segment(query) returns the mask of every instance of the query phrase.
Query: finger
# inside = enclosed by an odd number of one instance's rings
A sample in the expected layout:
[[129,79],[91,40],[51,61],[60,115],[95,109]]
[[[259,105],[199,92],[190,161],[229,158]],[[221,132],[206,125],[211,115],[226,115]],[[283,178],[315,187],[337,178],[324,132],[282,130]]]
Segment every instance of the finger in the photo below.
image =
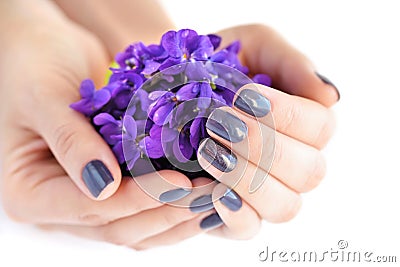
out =
[[254,236],[259,230],[261,226],[261,220],[257,213],[246,201],[242,200],[238,194],[234,190],[229,188],[221,183],[215,187],[212,198],[216,200],[214,203],[215,209],[219,217],[223,223],[219,228],[214,221],[209,222],[206,217],[201,224],[205,229],[211,229],[209,233],[231,239],[249,239]]
[[[266,173],[270,172],[275,177],[293,189],[298,192],[306,192],[317,186],[325,174],[325,162],[321,152],[315,148],[307,145],[287,136],[275,131],[269,127],[248,116],[239,113],[228,107],[222,107],[212,113],[208,119],[206,126],[210,136],[227,147],[231,146],[232,150],[235,154],[247,159],[255,165],[263,169]],[[237,132],[247,132],[247,135],[241,141],[234,143],[230,142],[237,140]]]
[[176,226],[164,232],[154,236],[152,236],[143,240],[138,243],[130,246],[136,250],[142,250],[162,246],[172,245],[200,234],[206,231],[200,227],[201,222],[216,211],[208,211],[198,215],[198,216],[190,220],[183,222]]
[[[272,222],[279,222],[286,221],[294,217],[297,213],[301,205],[301,200],[300,195],[283,184],[274,177],[239,155],[235,155],[225,147],[209,138],[207,138],[200,144],[198,154],[197,154],[199,163],[205,170],[222,183],[233,189],[248,203],[253,207],[262,218]],[[253,180],[260,182],[256,185],[252,185]],[[250,188],[256,188],[251,191]]]
[[242,44],[243,59],[254,73],[265,73],[271,76],[274,87],[289,93],[314,100],[326,106],[330,106],[337,102],[340,97],[339,92],[333,83],[323,76],[317,73],[315,67],[306,56],[292,46],[281,36],[271,28],[263,25],[245,25],[226,30],[219,33],[227,43],[236,40],[240,40]]
[[[257,114],[257,120],[263,124],[272,128],[283,134],[320,149],[324,147],[334,132],[335,124],[335,119],[332,110],[328,109],[317,103],[301,97],[292,96],[272,88],[258,84],[248,84],[239,89],[234,101],[234,109],[254,119]],[[259,102],[261,106],[257,106]]]
[[[20,177],[14,176],[12,180],[21,181],[18,183],[7,183],[6,188],[3,192],[7,192],[8,203],[12,206],[12,217],[20,221],[32,223],[43,224],[94,225],[103,225],[115,220],[133,215],[148,209],[160,207],[164,204],[156,198],[158,196],[149,196],[130,176],[123,179],[117,193],[105,200],[100,202],[87,198],[74,184],[58,164],[55,159],[49,160],[47,159],[38,161],[26,168]],[[170,182],[170,188],[163,188],[167,191],[173,190],[177,187],[186,188],[190,188],[191,184],[190,180],[183,174],[169,170],[164,170],[157,173],[151,173],[134,178],[140,180],[159,180],[161,176],[165,180]],[[29,183],[26,182],[26,175],[29,175]],[[162,191],[157,194],[161,195]]]
[[59,96],[60,90],[55,90],[41,89],[42,94],[41,99],[38,104],[40,107],[35,114],[34,126],[48,144],[52,152],[57,160],[74,182],[79,189],[92,199],[97,200],[103,200],[108,198],[116,192],[121,181],[121,171],[118,163],[110,148],[101,137],[82,115],[72,110],[68,105],[75,101],[77,96],[72,93],[68,94],[64,91],[64,98]]
[[182,223],[197,217],[199,215],[195,214],[184,208],[179,208],[167,205],[163,205],[163,206],[145,211],[126,218],[121,219],[99,227],[83,226],[58,226],[56,225],[44,226],[45,229],[54,230],[58,230],[71,233],[83,237],[95,240],[103,241],[119,245],[132,246],[147,238],[157,235],[169,230]]

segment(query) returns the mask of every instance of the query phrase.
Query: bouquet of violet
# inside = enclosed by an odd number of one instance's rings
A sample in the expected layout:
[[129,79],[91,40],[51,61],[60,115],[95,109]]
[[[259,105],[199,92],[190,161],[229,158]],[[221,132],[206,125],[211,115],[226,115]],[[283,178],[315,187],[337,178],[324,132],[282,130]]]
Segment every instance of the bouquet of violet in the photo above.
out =
[[224,105],[231,106],[236,91],[245,84],[255,82],[270,86],[271,78],[264,74],[257,74],[250,79],[247,75],[249,69],[241,64],[238,57],[240,42],[236,41],[224,48],[218,49],[222,38],[214,34],[198,35],[194,30],[185,29],[177,31],[168,31],[163,35],[159,44],[146,45],[140,42],[129,45],[124,51],[115,56],[116,67],[110,67],[112,73],[105,86],[97,90],[90,78],[81,82],[80,89],[81,100],[71,104],[71,108],[85,115],[109,145],[118,160],[124,175],[136,176],[157,170],[170,169],[179,171],[191,178],[202,176],[211,177],[197,164],[196,155],[200,141],[208,136],[205,126],[208,116],[214,109]]

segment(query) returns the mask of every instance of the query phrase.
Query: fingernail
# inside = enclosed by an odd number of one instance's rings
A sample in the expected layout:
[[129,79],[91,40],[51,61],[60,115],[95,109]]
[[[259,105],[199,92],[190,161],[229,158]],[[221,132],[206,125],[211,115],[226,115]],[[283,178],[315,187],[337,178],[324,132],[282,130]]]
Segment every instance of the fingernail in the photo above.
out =
[[265,116],[269,113],[271,108],[271,104],[269,100],[261,94],[253,90],[249,89],[243,89],[239,94],[237,98],[234,103],[234,106],[250,115],[257,117],[261,117]]
[[208,229],[217,227],[222,225],[224,223],[218,214],[219,213],[213,213],[205,218],[201,221],[200,226],[203,229]]
[[204,212],[210,210],[215,207],[214,206],[212,201],[212,197],[209,193],[208,195],[204,195],[197,198],[192,201],[190,205],[190,210],[195,213],[199,213]]
[[226,192],[220,199],[221,203],[225,205],[226,207],[232,211],[238,211],[242,206],[242,201],[239,195],[233,190],[228,188]]
[[114,178],[112,176],[110,172],[103,162],[99,160],[93,160],[88,163],[84,168],[82,174],[84,183],[87,187],[93,196],[97,198],[100,194],[110,183],[114,182]]
[[228,149],[221,144],[218,143],[210,138],[206,138],[208,139],[204,139],[200,145],[199,154],[216,168],[221,171],[226,173],[232,171],[235,167],[237,163],[237,159],[235,155]]
[[180,188],[176,189],[164,192],[159,196],[159,200],[162,202],[173,202],[177,200],[181,199],[191,193],[191,191],[186,189]]
[[211,114],[206,123],[206,127],[217,135],[231,142],[236,143],[242,141],[247,135],[248,129],[245,123],[237,117],[230,113],[219,109],[215,109]]
[[317,72],[314,73],[320,78],[321,82],[322,81],[326,84],[331,86],[336,90],[338,97],[338,102],[340,99],[340,93],[336,86],[326,77]]

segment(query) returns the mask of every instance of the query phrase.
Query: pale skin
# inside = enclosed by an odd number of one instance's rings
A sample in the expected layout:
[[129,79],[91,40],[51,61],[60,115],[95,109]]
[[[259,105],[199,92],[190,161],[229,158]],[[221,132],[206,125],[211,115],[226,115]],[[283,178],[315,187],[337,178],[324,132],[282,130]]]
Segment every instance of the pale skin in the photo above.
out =
[[[232,212],[219,202],[215,202],[215,210],[196,214],[187,209],[164,204],[150,197],[131,179],[121,177],[119,166],[110,149],[83,116],[67,107],[79,98],[78,87],[81,80],[90,77],[100,86],[112,56],[133,41],[157,42],[163,32],[174,27],[157,3],[150,1],[94,1],[52,1],[0,1],[0,42],[2,46],[0,53],[0,123],[1,195],[6,212],[15,220],[39,225],[48,229],[61,230],[89,238],[142,249],[163,245],[173,244],[206,231],[224,237],[238,239],[249,239],[258,232],[261,220],[283,222],[293,218],[301,206],[301,193],[311,190],[320,182],[325,173],[325,163],[320,151],[330,139],[334,128],[334,118],[330,108],[338,99],[338,94],[332,86],[321,81],[315,74],[315,69],[308,59],[268,27],[260,25],[239,26],[220,32],[225,44],[239,38],[244,46],[240,57],[253,73],[267,72],[281,91],[259,85],[255,85],[271,102],[277,132],[276,141],[277,153],[268,178],[256,193],[250,195],[247,189],[252,175],[244,175],[234,190],[242,197],[243,205],[238,211]],[[103,160],[115,179],[97,199],[90,194],[82,181],[81,173],[84,165],[94,159]],[[263,143],[260,137],[265,126],[261,117],[261,127],[256,127],[256,119],[234,108],[228,110],[244,121],[249,129],[249,139]],[[161,175],[173,184],[183,187],[197,186],[209,182],[204,177],[191,182],[185,175],[170,171],[162,171]],[[241,157],[249,152],[240,143],[233,145],[233,151],[240,161],[248,162],[249,169],[265,171],[257,159]],[[225,224],[210,231],[199,228],[200,221],[216,210]],[[148,21],[135,27],[127,10],[134,10],[137,21]],[[208,171],[217,178],[222,176],[215,168],[209,166]],[[158,174],[148,174],[136,179],[153,179]],[[226,141],[210,133],[213,138],[227,145]],[[223,182],[215,188],[215,192],[226,186]]]

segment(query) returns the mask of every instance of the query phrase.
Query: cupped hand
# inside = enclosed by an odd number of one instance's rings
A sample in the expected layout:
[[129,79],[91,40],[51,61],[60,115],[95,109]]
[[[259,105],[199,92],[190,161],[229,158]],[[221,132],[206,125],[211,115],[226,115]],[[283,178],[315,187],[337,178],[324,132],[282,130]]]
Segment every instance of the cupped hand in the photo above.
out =
[[253,236],[258,232],[262,218],[271,222],[283,222],[295,217],[301,205],[301,193],[306,192],[316,187],[324,176],[326,171],[325,160],[320,150],[326,145],[332,135],[335,125],[333,112],[328,108],[339,100],[338,90],[328,79],[317,72],[312,64],[305,56],[290,45],[272,29],[262,25],[248,25],[228,29],[218,33],[226,43],[239,39],[242,44],[241,60],[249,67],[251,73],[266,73],[271,76],[273,82],[272,86],[280,90],[256,84],[248,84],[239,90],[232,108],[223,107],[213,112],[208,119],[207,130],[211,137],[201,144],[198,154],[200,165],[221,182],[215,188],[213,194],[215,212],[205,223],[211,233],[230,238],[245,239]]
[[[169,206],[149,196],[130,178],[122,178],[120,168],[111,150],[86,119],[80,114],[70,109],[69,105],[79,99],[78,87],[81,80],[90,77],[100,85],[110,61],[101,43],[94,35],[69,21],[50,3],[44,1],[34,7],[28,19],[23,12],[9,17],[9,27],[3,19],[6,31],[1,37],[0,66],[1,71],[0,88],[0,130],[1,146],[0,152],[1,164],[1,197],[6,212],[14,219],[22,222],[38,224],[50,229],[63,230],[82,236],[138,248],[146,248],[157,245],[174,243],[201,232],[200,222],[207,214],[195,214],[186,209]],[[159,179],[160,175],[173,184],[191,189],[191,183],[184,175],[171,171],[164,171],[135,178],[148,181]],[[168,197],[173,198],[186,193],[178,191]]]

